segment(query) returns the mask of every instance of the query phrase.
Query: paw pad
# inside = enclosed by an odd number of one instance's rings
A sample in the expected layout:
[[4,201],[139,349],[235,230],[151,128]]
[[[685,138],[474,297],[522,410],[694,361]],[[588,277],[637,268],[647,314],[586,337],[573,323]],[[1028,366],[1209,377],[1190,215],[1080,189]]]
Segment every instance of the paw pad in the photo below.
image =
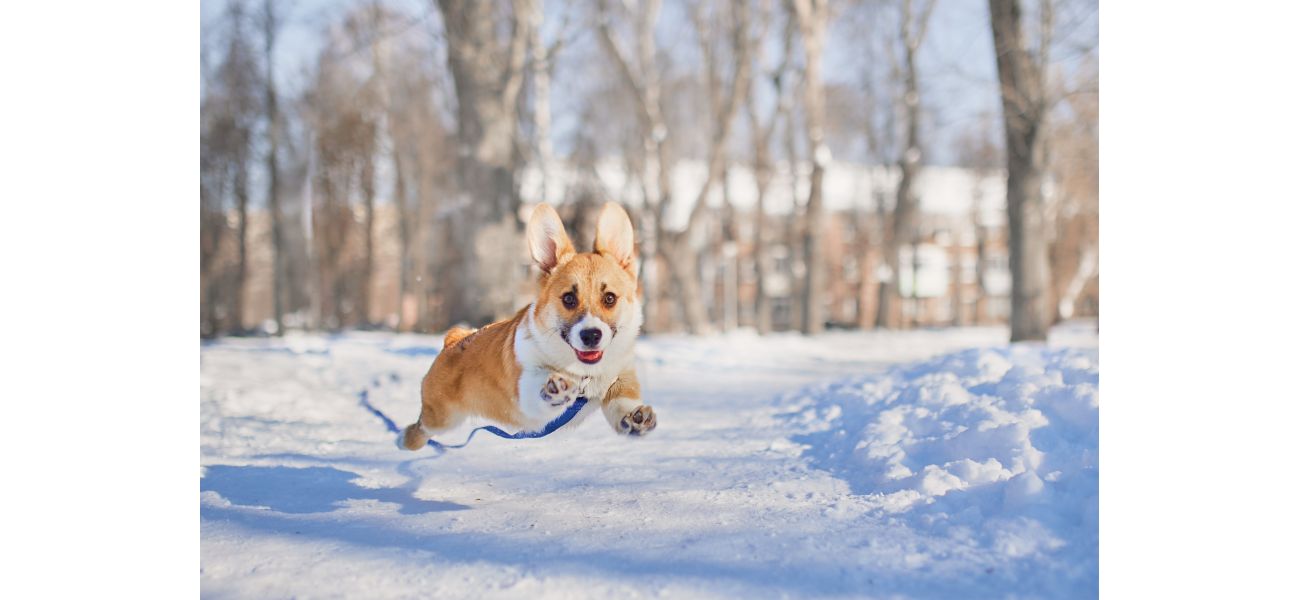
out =
[[553,407],[563,406],[571,403],[584,394],[589,377],[575,381],[560,373],[552,373],[540,391],[541,398],[548,404]]
[[650,407],[643,405],[638,407],[634,410],[623,417],[620,421],[620,427],[623,432],[633,436],[641,436],[646,434],[653,430],[657,424],[655,413]]

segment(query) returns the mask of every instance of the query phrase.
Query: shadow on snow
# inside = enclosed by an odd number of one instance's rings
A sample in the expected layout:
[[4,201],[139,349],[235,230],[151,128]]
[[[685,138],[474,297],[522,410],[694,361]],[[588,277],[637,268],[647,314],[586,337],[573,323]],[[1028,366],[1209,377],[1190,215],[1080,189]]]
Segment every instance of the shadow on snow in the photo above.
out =
[[206,473],[200,482],[200,491],[214,491],[233,504],[248,506],[263,506],[280,513],[297,514],[330,512],[342,507],[347,500],[374,500],[398,504],[400,514],[417,514],[466,509],[470,507],[452,502],[421,500],[413,496],[409,488],[365,488],[354,483],[360,475],[331,467],[282,467],[212,465],[207,467]]

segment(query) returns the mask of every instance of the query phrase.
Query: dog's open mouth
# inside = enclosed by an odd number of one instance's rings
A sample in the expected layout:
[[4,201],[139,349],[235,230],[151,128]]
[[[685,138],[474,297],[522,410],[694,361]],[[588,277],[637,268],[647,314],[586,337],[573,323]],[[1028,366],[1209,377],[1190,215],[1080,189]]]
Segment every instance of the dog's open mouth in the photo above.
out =
[[581,362],[588,364],[594,364],[600,361],[603,355],[603,351],[599,350],[585,351],[574,349],[576,355]]

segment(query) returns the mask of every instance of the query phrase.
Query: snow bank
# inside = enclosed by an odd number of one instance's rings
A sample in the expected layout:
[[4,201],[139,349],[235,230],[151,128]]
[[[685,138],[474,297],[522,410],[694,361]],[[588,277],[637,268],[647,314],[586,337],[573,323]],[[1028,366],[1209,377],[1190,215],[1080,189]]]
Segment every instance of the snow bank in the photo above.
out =
[[900,521],[916,531],[969,542],[970,549],[993,553],[1023,569],[1048,567],[1079,585],[1096,589],[1098,533],[1098,362],[1096,350],[1026,345],[999,349],[973,349],[890,370],[884,375],[862,376],[787,396],[781,403],[796,409],[782,415],[799,433],[790,439],[802,445],[811,465],[845,480],[875,514]]

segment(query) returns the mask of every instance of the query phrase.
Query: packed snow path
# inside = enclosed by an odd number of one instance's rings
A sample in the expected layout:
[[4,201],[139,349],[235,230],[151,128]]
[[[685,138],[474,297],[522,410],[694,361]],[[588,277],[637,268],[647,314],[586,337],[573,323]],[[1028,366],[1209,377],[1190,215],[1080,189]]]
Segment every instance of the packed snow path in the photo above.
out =
[[[1094,333],[1088,325],[1055,331],[1052,344],[1007,348],[1000,328],[894,333],[832,333],[810,339],[793,336],[648,337],[638,344],[643,395],[659,414],[659,428],[644,440],[616,436],[599,415],[545,439],[514,441],[481,435],[461,451],[403,453],[379,421],[358,406],[357,392],[368,388],[373,403],[403,425],[417,415],[419,382],[441,344],[435,337],[374,334],[221,341],[201,347],[201,584],[204,597],[363,597],[367,598],[538,597],[1093,597],[1097,590],[1097,365]],[[442,440],[462,441],[470,423]]]

